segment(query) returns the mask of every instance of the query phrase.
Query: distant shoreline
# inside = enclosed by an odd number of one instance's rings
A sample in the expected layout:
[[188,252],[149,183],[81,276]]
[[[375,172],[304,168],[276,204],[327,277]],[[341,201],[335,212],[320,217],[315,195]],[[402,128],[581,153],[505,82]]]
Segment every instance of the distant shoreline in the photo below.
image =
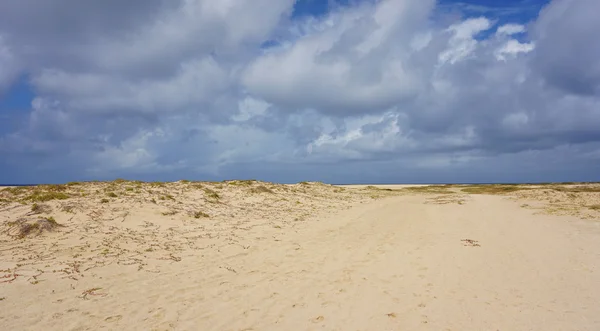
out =
[[[533,185],[556,184],[568,185],[569,184],[595,184],[600,182],[591,181],[585,182],[563,182],[557,181],[559,182],[475,182],[453,183],[324,183],[336,186],[384,186],[382,185],[391,186],[404,186],[409,185],[413,186],[418,185],[418,186],[427,185]],[[0,187],[22,187],[44,185],[63,185],[68,183],[39,183],[37,184],[0,184]],[[295,184],[297,183],[278,183],[286,185]],[[81,181],[81,183],[92,182],[97,182],[95,181]],[[176,181],[165,181],[165,183],[172,182],[178,182]],[[99,181],[102,182],[111,182],[109,181]],[[203,182],[202,180],[197,182]]]

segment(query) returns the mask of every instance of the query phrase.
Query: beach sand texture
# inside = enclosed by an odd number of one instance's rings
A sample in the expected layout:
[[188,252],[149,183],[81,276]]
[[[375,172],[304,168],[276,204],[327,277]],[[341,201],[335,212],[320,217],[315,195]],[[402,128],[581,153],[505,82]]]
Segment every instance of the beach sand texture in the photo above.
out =
[[0,190],[0,324],[3,330],[470,330],[600,330],[600,184],[501,186],[334,186],[317,183],[282,185],[252,181],[149,183],[117,181]]

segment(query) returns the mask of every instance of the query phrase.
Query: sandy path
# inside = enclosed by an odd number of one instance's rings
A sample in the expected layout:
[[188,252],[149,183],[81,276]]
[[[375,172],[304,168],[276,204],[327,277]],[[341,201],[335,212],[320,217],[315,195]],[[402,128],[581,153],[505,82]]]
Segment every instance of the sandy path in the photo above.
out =
[[[600,227],[595,223],[572,218],[536,215],[501,197],[471,196],[466,204],[427,205],[425,196],[397,196],[358,206],[327,219],[302,223],[292,231],[274,229],[248,234],[269,236],[273,241],[263,241],[249,249],[238,248],[185,256],[168,271],[157,274],[136,272],[127,268],[99,270],[97,278],[79,286],[102,287],[101,296],[89,296],[89,301],[75,297],[67,289],[53,293],[28,293],[24,284],[21,300],[2,303],[5,329],[57,329],[256,330],[600,330]],[[480,246],[465,246],[463,239],[475,239]],[[6,314],[17,314],[22,317],[7,318]]]

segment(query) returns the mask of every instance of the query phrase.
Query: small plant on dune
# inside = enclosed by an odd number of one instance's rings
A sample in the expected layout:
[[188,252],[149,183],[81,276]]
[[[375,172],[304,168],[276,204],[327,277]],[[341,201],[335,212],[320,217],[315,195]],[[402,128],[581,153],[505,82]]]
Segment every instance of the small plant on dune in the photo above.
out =
[[46,213],[50,211],[51,210],[50,206],[43,204],[34,203],[31,207],[31,213],[33,214],[37,214]]
[[274,194],[275,192],[268,188],[262,185],[261,185],[251,189],[249,190],[253,193],[267,193]]
[[114,198],[118,197],[117,194],[116,194],[113,192],[108,192],[107,195],[109,197]]
[[128,181],[126,179],[118,178],[116,179],[112,182],[117,183],[124,183]]
[[17,186],[19,187],[14,187],[6,188],[1,191],[3,193],[7,193],[13,195],[20,195],[28,192],[35,189],[34,187],[30,186]]
[[153,198],[149,201],[155,204],[157,203],[155,199]]
[[60,192],[44,192],[36,191],[29,196],[24,199],[29,201],[36,202],[44,202],[54,200],[64,200],[70,198],[70,195]]
[[586,185],[580,185],[572,187],[560,186],[551,187],[556,191],[562,192],[579,193],[596,193],[600,192],[600,186]]
[[595,204],[597,205],[592,205],[587,208],[594,210],[599,211],[600,211],[600,204]]
[[419,186],[409,187],[401,189],[401,191],[409,192],[414,193],[421,193],[442,194],[450,194],[454,192],[450,191],[448,186],[444,185],[426,185],[424,186]]
[[184,180],[180,180],[180,183],[183,183],[186,184],[191,182],[188,180],[182,179]]
[[134,191],[135,190],[131,187],[128,187],[124,190],[130,192]]
[[23,239],[31,235],[35,234],[40,235],[44,232],[51,232],[60,227],[63,227],[52,217],[48,217],[46,218],[42,218],[34,221],[25,219],[21,219],[12,222],[8,222],[7,225],[12,228],[8,230],[9,235],[13,236],[19,239]]
[[38,187],[39,189],[48,191],[53,192],[63,192],[67,190],[69,188],[65,185],[50,184],[48,185],[41,185]]
[[208,198],[215,200],[219,200],[220,198],[220,196],[216,191],[206,188],[204,190]]
[[475,194],[501,194],[510,193],[523,190],[527,190],[531,189],[522,185],[512,185],[494,184],[491,185],[475,185],[469,186],[465,188],[462,188],[462,192],[466,193]]
[[110,200],[106,198],[102,198],[100,202],[103,203],[108,203]]
[[259,181],[252,179],[248,180],[239,180],[225,181],[225,183],[229,185],[242,186],[250,186]]
[[194,218],[209,218],[210,216],[208,214],[201,211],[196,211],[194,214]]

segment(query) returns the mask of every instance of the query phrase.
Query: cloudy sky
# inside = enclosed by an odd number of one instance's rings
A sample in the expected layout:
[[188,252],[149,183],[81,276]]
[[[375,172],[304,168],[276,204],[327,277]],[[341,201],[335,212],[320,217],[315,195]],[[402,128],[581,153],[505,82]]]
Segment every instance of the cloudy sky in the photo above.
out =
[[333,183],[600,181],[600,0],[462,0],[149,0],[3,0],[0,5],[0,183],[31,183],[122,178],[152,180],[253,178],[281,182],[317,180]]

